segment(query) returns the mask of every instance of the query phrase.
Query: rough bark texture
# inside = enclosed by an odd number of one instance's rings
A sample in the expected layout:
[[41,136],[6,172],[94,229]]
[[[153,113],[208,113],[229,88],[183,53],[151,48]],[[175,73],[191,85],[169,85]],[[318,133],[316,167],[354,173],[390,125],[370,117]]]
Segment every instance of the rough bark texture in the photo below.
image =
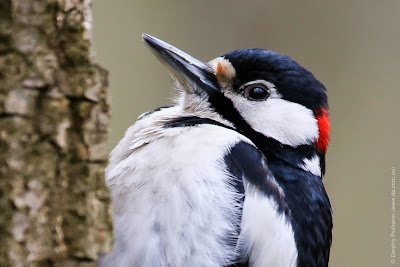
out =
[[107,158],[106,142],[109,116],[106,92],[107,72],[93,62],[90,56],[91,28],[90,0],[0,0],[0,266],[72,266],[91,265],[102,251],[109,251],[111,244],[111,221],[108,210],[109,196],[104,182],[103,173]]

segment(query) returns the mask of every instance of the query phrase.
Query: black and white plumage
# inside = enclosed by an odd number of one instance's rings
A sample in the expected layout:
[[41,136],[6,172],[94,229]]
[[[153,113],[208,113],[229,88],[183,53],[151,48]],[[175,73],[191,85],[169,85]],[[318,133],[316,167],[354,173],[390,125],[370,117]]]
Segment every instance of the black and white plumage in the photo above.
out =
[[233,51],[208,63],[204,63],[169,45],[149,35],[143,35],[144,42],[170,70],[180,94],[176,106],[161,108],[141,116],[135,124],[128,129],[124,137],[112,152],[109,165],[106,170],[106,180],[112,195],[115,243],[113,252],[101,259],[101,266],[328,266],[332,224],[330,203],[322,182],[329,128],[327,99],[324,86],[315,79],[313,75],[288,57],[264,50],[250,49]]

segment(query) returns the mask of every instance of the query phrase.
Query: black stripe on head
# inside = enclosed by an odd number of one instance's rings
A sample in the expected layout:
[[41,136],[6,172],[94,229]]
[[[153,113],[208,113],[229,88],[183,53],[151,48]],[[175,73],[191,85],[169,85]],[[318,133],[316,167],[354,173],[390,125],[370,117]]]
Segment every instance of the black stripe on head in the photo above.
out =
[[282,55],[268,50],[258,49],[243,49],[232,51],[222,56],[232,64],[236,71],[236,79],[234,83],[234,89],[238,89],[243,84],[252,81],[261,79],[270,82],[274,84],[279,94],[286,100],[301,104],[312,110],[318,110],[322,107],[328,109],[328,104],[327,100],[326,89],[323,84],[318,81],[311,72],[306,69],[286,55]]

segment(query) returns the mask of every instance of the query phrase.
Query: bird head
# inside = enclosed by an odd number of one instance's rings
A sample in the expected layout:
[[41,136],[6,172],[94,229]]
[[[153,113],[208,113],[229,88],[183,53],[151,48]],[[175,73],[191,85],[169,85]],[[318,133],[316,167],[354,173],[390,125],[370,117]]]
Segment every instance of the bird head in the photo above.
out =
[[329,132],[328,105],[325,87],[308,71],[289,57],[271,51],[259,49],[251,49],[235,50],[208,62],[203,62],[160,40],[144,33],[142,37],[145,43],[163,64],[167,66],[183,96],[181,105],[189,109],[194,108],[201,114],[212,114],[219,117],[231,126],[254,142],[258,146],[265,146],[265,140],[269,140],[280,145],[294,148],[306,146],[312,147],[321,155],[325,154],[329,140]]

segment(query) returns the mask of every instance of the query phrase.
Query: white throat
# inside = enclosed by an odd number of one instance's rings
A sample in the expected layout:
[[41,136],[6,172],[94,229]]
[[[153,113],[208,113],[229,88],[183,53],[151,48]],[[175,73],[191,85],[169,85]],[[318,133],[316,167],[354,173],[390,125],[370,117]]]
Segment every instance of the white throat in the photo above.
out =
[[234,127],[232,123],[225,119],[218,113],[213,110],[208,100],[208,96],[206,94],[202,95],[197,95],[192,93],[188,93],[184,91],[181,91],[179,96],[176,101],[177,105],[182,108],[183,116],[196,116],[202,118],[206,118],[211,119],[224,124],[231,127]]

